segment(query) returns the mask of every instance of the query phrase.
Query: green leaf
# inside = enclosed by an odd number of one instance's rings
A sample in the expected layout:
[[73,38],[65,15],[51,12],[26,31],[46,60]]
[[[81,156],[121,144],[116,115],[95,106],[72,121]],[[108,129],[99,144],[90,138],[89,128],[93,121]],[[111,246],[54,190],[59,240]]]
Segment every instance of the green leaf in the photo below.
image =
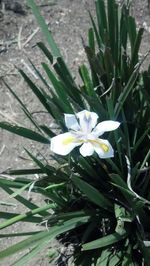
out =
[[[37,205],[33,203],[29,200],[20,195],[16,195],[15,198],[16,200],[31,210],[34,210],[35,209],[39,207]],[[6,181],[4,184],[3,180],[0,180],[0,187],[10,195],[13,193],[13,190],[9,188],[9,185],[7,187],[6,183],[7,185]],[[45,211],[43,211],[42,215],[49,215],[49,213]],[[13,185],[14,181],[5,180],[9,182],[7,183],[10,184],[11,183],[13,187]]]
[[92,165],[90,161],[87,160],[87,157],[86,159],[82,156],[80,156],[79,161],[79,163],[86,173],[90,175],[92,177],[98,177],[99,179],[99,176]]
[[45,134],[46,134],[51,138],[55,136],[56,135],[53,131],[52,132],[50,128],[44,125],[40,125],[40,127]]
[[103,266],[108,266],[109,258],[111,256],[112,252],[110,249],[103,249],[101,253],[101,255],[98,262],[100,263],[96,266],[102,265]]
[[26,263],[31,260],[32,256],[33,257],[42,250],[46,247],[48,243],[46,242],[42,242],[44,243],[40,243],[40,245],[38,245],[29,251],[28,253],[21,257],[21,258],[11,265],[12,266],[21,266],[25,264],[26,265],[27,265]]
[[115,266],[119,265],[121,261],[122,255],[123,252],[115,252],[115,254],[113,254],[109,257],[108,261],[108,265],[111,266]]
[[92,217],[92,216],[96,214],[96,212],[94,213],[91,211],[82,210],[80,211],[68,212],[55,214],[50,216],[49,219],[50,223],[52,221],[59,221],[70,220],[70,219],[79,217],[86,216],[88,215]]
[[45,22],[44,18],[42,17],[38,8],[33,0],[27,0],[27,2],[29,6],[30,7],[31,7],[33,13],[43,33],[52,51],[53,57],[54,57],[58,58],[57,57],[61,56],[59,49],[56,44],[53,38],[51,33],[48,28],[48,27]]
[[104,42],[105,39],[105,35],[107,31],[107,21],[105,8],[104,1],[102,0],[96,0],[95,3],[96,7],[97,23],[98,21],[99,34]]
[[63,105],[62,106],[62,109],[67,113],[72,112],[72,108],[70,103],[69,100],[68,96],[65,90],[65,87],[62,86],[59,80],[58,81],[55,75],[50,69],[46,63],[42,63],[42,65],[48,76],[54,88],[55,92],[56,93],[57,93],[59,104]]
[[39,168],[40,167],[43,172],[44,173],[51,174],[51,173],[50,169],[47,169],[41,160],[38,159],[26,149],[25,150],[26,152],[29,156],[36,164]]
[[118,242],[124,239],[127,235],[126,231],[124,231],[123,234],[119,234],[115,232],[115,233],[108,235],[96,240],[90,242],[85,244],[82,246],[83,250],[91,250],[99,248],[102,248],[110,245],[114,245],[113,244]]
[[[67,95],[67,99],[64,101],[69,100],[69,96],[75,100],[81,102],[81,98],[80,97],[79,92],[72,76],[66,65],[61,57],[59,57],[55,60],[53,60],[53,58],[50,52],[45,45],[41,42],[40,42],[37,44],[44,54],[48,59],[52,65],[60,79],[61,80],[57,80],[57,79],[52,72],[48,70],[48,68],[45,63],[43,64],[42,64],[50,79],[56,91],[60,93],[60,91],[61,89],[63,94],[64,94],[66,90]],[[74,94],[74,90],[76,90],[76,94]],[[57,87],[58,84],[58,89]],[[71,105],[70,106],[71,108]]]
[[[7,193],[11,195],[14,192],[9,188],[21,188],[26,184],[30,182],[32,182],[32,180],[25,179],[17,181],[12,181],[0,178],[0,187],[4,189]],[[35,185],[39,182],[36,182],[32,189],[32,192],[38,193],[49,199],[55,201],[53,202],[58,202],[56,201],[57,199],[62,206],[62,204],[63,200],[58,199],[54,193],[46,192],[41,186],[40,184],[39,186]],[[28,200],[19,195],[17,195],[16,198],[19,202],[23,204],[30,209],[33,209],[39,207]],[[46,213],[45,211],[45,215],[47,215]],[[56,180],[56,175],[55,178]],[[50,177],[49,178],[50,180]],[[54,182],[54,179],[53,180]]]
[[33,180],[33,182],[26,184],[16,191],[10,195],[10,198],[14,198],[18,195],[19,195],[28,188],[35,182]]
[[148,135],[150,131],[150,125],[148,128],[144,130],[142,135],[140,137],[135,144],[135,146],[133,148],[133,154],[135,154],[137,150],[142,143],[146,136],[148,136]]
[[3,80],[4,83],[7,88],[10,92],[15,98],[19,103],[20,104],[22,109],[25,114],[29,119],[34,126],[38,129],[38,131],[42,132],[39,126],[35,120],[32,116],[32,114],[30,113],[25,105],[21,100],[16,94],[12,88],[11,90],[11,87]]
[[53,57],[51,53],[45,45],[44,43],[40,42],[38,42],[37,45],[41,50],[43,53],[47,58],[49,60],[52,65],[53,63]]
[[43,91],[41,90],[43,89],[39,89],[31,79],[27,76],[23,70],[19,69],[19,71],[22,76],[30,88],[37,97],[42,104],[45,108],[51,115],[52,111],[51,108],[52,110],[52,108],[49,103],[47,97],[48,99],[48,95]]
[[134,45],[133,51],[131,59],[131,70],[133,70],[135,66],[138,62],[138,55],[142,39],[144,31],[144,28],[140,28],[137,35]]
[[[51,204],[47,204],[43,206],[30,211],[23,214],[20,214],[12,218],[7,220],[7,221],[2,222],[0,225],[0,229],[2,229],[9,226],[13,224],[21,221],[29,217],[33,217],[36,213],[37,214],[41,213],[42,216],[43,211],[49,210],[51,208]],[[50,213],[47,214],[50,215]],[[45,216],[45,213],[44,214]]]
[[88,70],[86,66],[84,65],[83,65],[80,67],[81,77],[84,83],[86,92],[89,96],[91,96],[95,95],[93,86]]
[[[5,238],[12,237],[12,238],[16,237],[29,236],[34,235],[41,232],[42,231],[30,231],[28,232],[13,233],[6,233],[0,234],[0,238]],[[37,221],[38,219],[40,217],[37,217]],[[35,216],[34,218],[36,218]]]
[[[10,266],[18,266],[27,265],[27,262],[31,260],[38,252],[39,255],[39,252],[45,248],[48,244],[47,242],[45,242],[41,243],[42,244],[36,246],[36,247],[32,249],[26,254]],[[58,258],[58,252],[56,251],[49,251],[49,254],[47,255],[49,259],[49,264],[52,261],[54,264],[54,259],[56,256],[56,254]],[[52,257],[51,260],[50,262],[50,257]]]
[[[8,221],[13,221],[17,218],[15,217],[19,217],[20,214],[16,213],[4,212],[0,212],[0,215],[1,219],[6,219],[8,220],[4,222],[8,223],[6,222]],[[24,222],[29,222],[34,223],[38,224],[36,223],[41,223],[42,221],[42,217],[35,216],[33,217],[27,216],[26,218],[26,216],[22,218],[23,223]],[[3,222],[1,222],[0,227],[2,223]]]
[[135,19],[131,16],[129,16],[128,19],[128,30],[130,42],[131,48],[131,52],[133,56],[134,47],[136,39],[137,34],[136,31],[136,26]]
[[30,129],[23,127],[13,124],[11,124],[7,122],[0,122],[0,126],[1,128],[13,133],[21,136],[32,140],[35,141],[40,142],[44,144],[48,144],[51,142],[48,139],[38,133],[35,132]]
[[79,104],[80,104],[80,108],[82,106],[83,108],[83,103],[79,88],[78,87],[76,84],[74,79],[71,74],[66,65],[61,57],[58,57],[56,62],[53,65],[54,68],[60,79],[62,83],[65,88],[66,91],[67,89],[68,94],[73,100]]
[[63,233],[71,230],[85,223],[87,223],[90,217],[88,216],[83,216],[75,218],[74,218],[70,220],[66,221],[62,224],[58,224],[52,227],[47,231],[47,230],[36,234],[36,235],[30,237],[16,244],[1,251],[0,252],[0,260],[2,260],[4,258],[14,254],[24,249],[27,249],[38,244],[40,245],[45,243],[46,242],[48,243],[57,236]]
[[116,25],[115,8],[116,8],[115,5],[116,5],[114,0],[108,1],[110,0],[107,0],[108,17],[109,33],[109,39],[111,50],[111,54],[114,60],[115,60],[115,53],[116,37]]
[[94,32],[93,28],[90,28],[88,32],[88,41],[90,49],[92,50],[95,55],[95,45]]
[[98,45],[100,49],[104,48],[104,47],[101,37],[98,32],[95,21],[94,20],[91,13],[89,11],[89,14],[92,24],[95,35],[97,42]]
[[132,249],[132,247],[129,243],[127,249],[127,250],[123,258],[122,262],[122,266],[139,266],[137,264],[133,262]]
[[3,172],[3,174],[14,175],[18,176],[19,175],[29,175],[40,174],[44,172],[39,168],[33,168],[27,169],[27,168],[25,169],[10,169]]
[[65,188],[63,187],[67,184],[63,182],[61,183],[55,184],[51,184],[46,187],[45,190],[54,189],[56,189],[59,188],[57,189],[61,188]]
[[[0,177],[0,186],[3,187],[4,187],[4,189],[8,187],[9,189],[9,187],[12,188],[20,188],[26,184],[30,183],[31,182],[33,181],[29,179],[28,180],[26,179],[27,180],[23,179],[9,180],[8,180],[4,178],[5,174],[1,179]],[[9,174],[9,170],[8,172],[5,173],[8,174]],[[11,193],[12,192],[8,193],[11,194]]]
[[127,29],[128,31],[127,19],[129,12],[129,10],[126,5],[123,5],[121,13],[120,29],[120,46],[121,44],[126,52],[127,46]]
[[122,93],[120,95],[118,99],[118,102],[116,103],[115,110],[115,117],[117,118],[123,106],[123,105],[127,98],[129,94],[133,88],[134,85],[138,76],[139,72],[138,69],[139,71],[139,65],[133,72],[129,80],[124,88]]
[[101,193],[95,188],[79,178],[75,176],[74,177],[73,175],[72,180],[77,187],[87,196],[89,200],[93,202],[97,205],[104,209],[109,210],[107,211],[112,211],[112,205],[110,201]]
[[150,258],[150,247],[146,245],[145,246],[145,241],[141,241],[141,232],[139,236],[139,234],[137,234],[137,238],[140,249],[141,247],[143,258],[144,256],[144,260],[145,266],[149,266]]
[[46,87],[48,90],[49,91],[50,91],[50,87],[42,73],[41,73],[35,65],[30,59],[29,57],[28,59],[33,68],[35,72],[42,82]]
[[98,225],[98,221],[97,221],[93,219],[91,220],[93,221],[91,221],[82,235],[82,243],[85,243],[93,233],[93,232]]
[[[44,167],[43,163],[34,156],[26,149],[25,149],[27,153],[32,159],[43,171],[44,172],[48,174],[49,175],[51,174],[51,170],[45,166]],[[52,200],[60,206],[63,207],[65,204],[65,200],[54,192],[54,194],[52,190],[51,192],[49,191],[48,190],[48,194],[51,199]]]
[[111,183],[115,186],[120,190],[128,202],[130,204],[131,204],[134,209],[143,208],[143,205],[147,204],[150,205],[150,201],[149,201],[144,198],[140,196],[137,197],[136,192],[135,194],[130,190],[129,189],[127,185],[124,181],[120,176],[115,174],[112,174],[110,175],[114,183]]

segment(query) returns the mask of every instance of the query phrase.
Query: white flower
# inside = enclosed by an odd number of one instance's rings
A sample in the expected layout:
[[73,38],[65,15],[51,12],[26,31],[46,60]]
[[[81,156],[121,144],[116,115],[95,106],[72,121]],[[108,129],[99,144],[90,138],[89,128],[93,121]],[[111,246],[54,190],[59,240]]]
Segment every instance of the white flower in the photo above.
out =
[[63,134],[56,136],[51,139],[51,150],[55,153],[61,155],[66,155],[70,153],[75,147],[80,146],[80,152],[82,156],[91,156],[95,151],[100,158],[109,158],[114,156],[114,151],[108,140],[103,139],[99,138],[103,133],[117,129],[121,123],[114,121],[110,120],[101,122],[97,124],[98,115],[96,113],[87,111],[88,110],[83,110],[75,115],[71,114],[65,114],[65,124],[69,131]]

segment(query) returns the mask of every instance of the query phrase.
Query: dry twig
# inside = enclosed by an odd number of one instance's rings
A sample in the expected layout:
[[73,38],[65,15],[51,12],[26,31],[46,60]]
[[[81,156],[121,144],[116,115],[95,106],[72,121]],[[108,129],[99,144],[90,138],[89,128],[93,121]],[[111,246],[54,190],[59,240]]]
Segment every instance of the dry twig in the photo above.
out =
[[18,38],[18,47],[20,51],[22,47],[21,44],[21,35],[23,27],[22,25],[19,29]]
[[29,35],[29,37],[27,39],[22,45],[23,48],[29,43],[39,30],[41,28],[37,27],[32,33],[33,34]]
[[32,74],[37,81],[38,77],[31,68],[25,61],[24,59],[21,59],[21,62],[30,73],[31,74]]
[[4,144],[3,145],[0,151],[0,157],[4,151],[6,147]]
[[[24,48],[32,39],[38,32],[40,29],[38,26],[28,37],[26,41],[22,44],[22,48]],[[46,23],[48,26],[50,22],[48,21],[46,21]]]

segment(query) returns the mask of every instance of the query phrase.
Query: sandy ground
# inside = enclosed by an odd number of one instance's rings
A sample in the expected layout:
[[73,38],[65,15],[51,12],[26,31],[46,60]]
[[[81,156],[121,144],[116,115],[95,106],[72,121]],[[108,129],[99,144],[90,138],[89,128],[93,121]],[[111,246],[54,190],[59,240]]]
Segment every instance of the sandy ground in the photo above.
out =
[[[29,125],[28,121],[24,116],[17,103],[3,84],[1,78],[5,78],[13,90],[19,95],[30,111],[42,110],[40,103],[35,98],[18,73],[15,66],[23,68],[28,74],[29,72],[25,65],[28,64],[29,57],[40,70],[40,64],[44,59],[42,54],[35,45],[39,41],[44,41],[43,37],[39,30],[35,19],[30,10],[26,6],[26,0],[18,1],[23,9],[27,13],[24,15],[18,13],[13,9],[6,8],[5,12],[0,12],[0,120],[16,121],[22,125]],[[94,15],[94,0],[62,0],[48,1],[36,0],[37,3],[49,26],[58,45],[61,49],[63,56],[76,77],[77,73],[78,65],[86,60],[81,40],[81,35],[86,41],[86,35],[90,22],[87,12],[87,7]],[[24,147],[28,148],[32,151],[42,151],[49,157],[49,147],[37,147],[37,143],[29,141],[1,130],[0,131],[0,173],[10,167],[16,168],[18,167],[31,166],[32,162],[27,157],[24,151]],[[145,54],[149,49],[150,37],[150,17],[146,0],[132,0],[132,14],[136,17],[139,27],[144,24],[145,32],[141,51],[141,55]],[[31,224],[18,224],[2,232],[5,233],[22,231],[39,230],[39,227]],[[41,254],[29,264],[29,266],[40,265],[49,265],[47,255],[45,259],[45,255]],[[14,207],[7,207],[1,206],[1,210],[16,212],[23,212],[25,209],[14,200]],[[0,239],[0,250],[19,240],[20,239]],[[5,266],[11,265],[13,261],[20,257],[21,253],[5,260],[0,265]],[[34,194],[32,197],[33,202],[40,206],[45,201],[41,197]],[[44,119],[47,124],[51,123],[51,117],[42,114],[37,118],[42,121]],[[0,189],[1,200],[10,202],[9,196]],[[46,2],[51,2],[51,5],[44,6]],[[149,58],[143,67],[147,67]],[[6,3],[15,1],[2,0]],[[58,245],[55,241],[51,245]],[[30,39],[33,32],[34,36]],[[58,246],[60,250],[62,248]]]

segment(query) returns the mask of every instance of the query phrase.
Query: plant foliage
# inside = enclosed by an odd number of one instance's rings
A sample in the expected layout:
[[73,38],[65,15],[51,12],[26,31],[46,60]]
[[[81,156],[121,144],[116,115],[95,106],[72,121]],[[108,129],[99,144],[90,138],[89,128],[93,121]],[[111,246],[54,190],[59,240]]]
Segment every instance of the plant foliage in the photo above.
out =
[[[38,159],[36,155],[26,151],[35,164],[35,168],[29,169],[10,170],[5,173],[17,177],[13,180],[7,180],[0,176],[0,187],[19,202],[27,207],[29,211],[25,213],[0,213],[0,217],[4,219],[0,225],[1,229],[8,227],[17,222],[25,222],[40,223],[47,220],[48,230],[44,227],[39,232],[20,232],[16,234],[7,234],[1,233],[1,238],[8,237],[25,236],[25,239],[5,249],[0,251],[0,260],[22,250],[27,250],[26,254],[12,265],[26,265],[30,259],[42,250],[49,246],[51,240],[57,237],[67,248],[69,243],[74,247],[72,254],[66,258],[66,263],[72,257],[72,265],[81,266],[112,265],[149,265],[150,257],[150,232],[149,228],[150,196],[149,188],[150,184],[150,134],[150,107],[149,103],[150,97],[149,87],[150,79],[150,68],[141,72],[140,67],[144,59],[139,58],[139,51],[143,33],[143,28],[137,29],[135,19],[129,14],[130,6],[128,2],[120,7],[115,1],[95,0],[96,12],[96,19],[89,13],[91,24],[88,34],[88,44],[83,42],[89,65],[84,64],[80,66],[79,73],[82,80],[82,85],[76,84],[72,74],[65,63],[60,51],[55,42],[46,24],[33,0],[27,0],[46,39],[48,46],[41,42],[37,44],[39,48],[44,54],[46,59],[42,66],[46,76],[45,79],[38,69],[33,65],[35,71],[42,83],[42,87],[36,84],[23,70],[18,70],[45,110],[54,121],[58,128],[62,132],[66,131],[63,114],[68,113],[73,114],[84,109],[88,109],[97,113],[101,121],[110,119],[120,121],[121,125],[120,129],[107,135],[116,151],[113,159],[100,160],[96,155],[84,158],[75,150],[67,157],[53,156],[54,164]],[[11,87],[5,83],[8,89],[16,99],[31,123],[32,129],[1,121],[0,127],[13,133],[43,144],[49,145],[51,137],[55,136],[57,132],[53,129],[44,124],[39,124],[36,119],[13,91]],[[45,206],[38,206],[29,201],[21,192],[28,191],[31,186],[33,192],[40,194],[50,200]],[[33,179],[33,174],[38,174],[39,178],[35,183]],[[55,261],[59,254],[53,254]],[[53,214],[49,211],[53,209]]]

